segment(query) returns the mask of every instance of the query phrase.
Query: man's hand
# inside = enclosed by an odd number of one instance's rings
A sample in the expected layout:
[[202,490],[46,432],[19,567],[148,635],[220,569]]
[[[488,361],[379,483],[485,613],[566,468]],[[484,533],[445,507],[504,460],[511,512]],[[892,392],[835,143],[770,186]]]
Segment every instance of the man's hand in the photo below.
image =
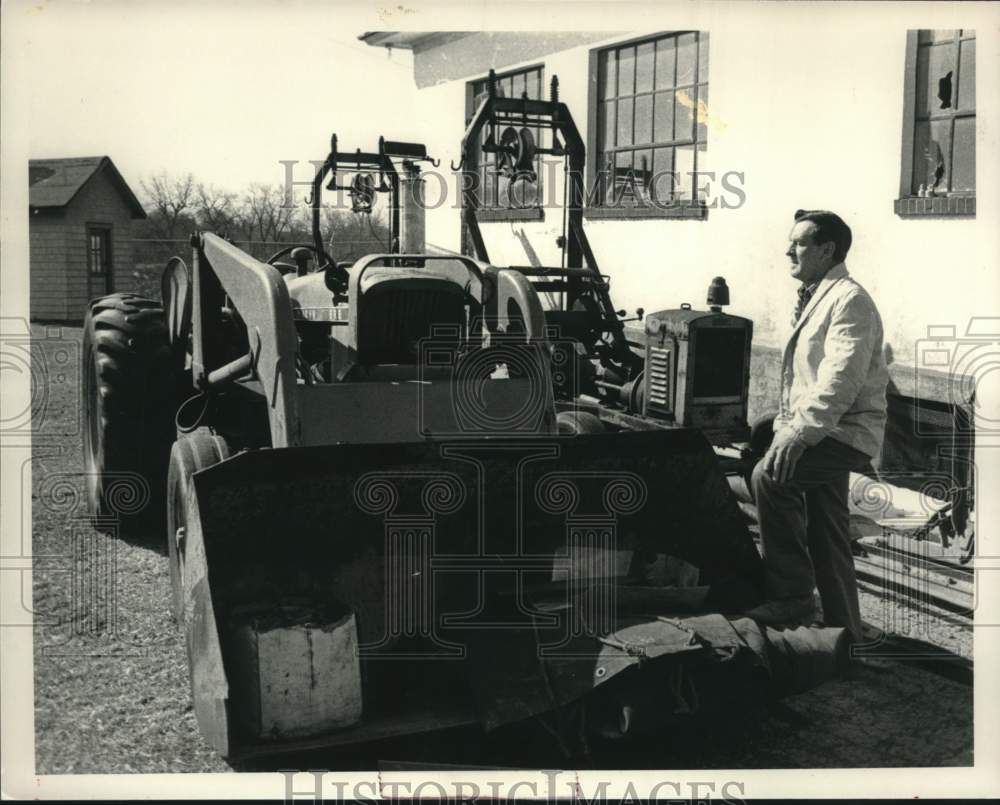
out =
[[800,442],[787,430],[781,430],[776,434],[772,443],[763,460],[764,464],[764,471],[775,481],[783,483],[791,479],[797,462],[805,450],[805,446]]

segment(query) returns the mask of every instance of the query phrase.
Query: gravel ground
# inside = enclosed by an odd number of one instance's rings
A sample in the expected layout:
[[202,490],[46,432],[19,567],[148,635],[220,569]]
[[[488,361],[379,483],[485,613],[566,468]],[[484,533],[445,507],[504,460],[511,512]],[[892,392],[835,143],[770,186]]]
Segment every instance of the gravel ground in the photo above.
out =
[[862,618],[868,623],[892,634],[927,642],[969,660],[973,659],[973,630],[968,620],[936,608],[902,604],[867,584],[862,586],[860,597]]
[[[164,544],[158,534],[131,543],[96,531],[86,517],[83,484],[82,442],[79,434],[78,365],[72,365],[63,381],[50,383],[46,403],[44,437],[35,441],[32,465],[33,482],[34,628],[36,764],[37,773],[184,772],[228,771],[229,767],[201,740],[192,708],[183,638],[169,614],[169,576]],[[63,338],[80,343],[81,328],[62,328]],[[51,343],[51,328],[33,327],[33,335],[40,339],[48,329]]]
[[[87,773],[220,772],[232,770],[201,739],[191,707],[187,668],[182,638],[169,613],[168,564],[159,534],[129,541],[95,531],[85,517],[76,365],[50,383],[45,411],[46,435],[36,440],[33,458],[33,549],[34,553],[36,773],[44,774]],[[748,721],[728,725],[700,739],[657,748],[658,755],[627,759],[636,768],[781,768],[964,765],[972,762],[972,689],[903,661],[881,669],[861,668],[849,679],[829,683],[816,690],[784,700],[782,707]],[[930,641],[971,659],[971,628],[951,623],[945,613],[931,613],[862,593],[865,620],[895,633]],[[80,328],[62,328],[61,339],[79,343]],[[432,741],[423,741],[423,757],[437,745]],[[359,767],[374,768],[378,754]],[[47,328],[34,327],[33,334],[42,338]]]

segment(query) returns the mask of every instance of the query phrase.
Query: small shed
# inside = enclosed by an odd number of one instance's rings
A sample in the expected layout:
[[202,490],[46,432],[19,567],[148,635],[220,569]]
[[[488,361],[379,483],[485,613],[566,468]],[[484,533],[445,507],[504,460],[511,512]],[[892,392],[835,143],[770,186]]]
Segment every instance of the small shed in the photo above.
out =
[[133,285],[132,220],[146,218],[145,210],[108,156],[31,160],[29,164],[30,316],[32,320],[81,321],[89,300],[110,292],[131,290]]

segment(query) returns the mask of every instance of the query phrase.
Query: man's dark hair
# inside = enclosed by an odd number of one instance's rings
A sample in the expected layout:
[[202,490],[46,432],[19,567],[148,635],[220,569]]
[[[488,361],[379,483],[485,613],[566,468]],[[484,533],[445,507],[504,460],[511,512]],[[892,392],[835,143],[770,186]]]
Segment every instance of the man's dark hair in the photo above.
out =
[[795,222],[809,221],[815,224],[816,228],[813,235],[813,240],[816,244],[820,245],[833,241],[835,245],[833,259],[835,263],[842,262],[846,257],[852,243],[852,233],[850,227],[837,215],[831,211],[817,210],[808,211],[799,209],[795,213],[794,218]]

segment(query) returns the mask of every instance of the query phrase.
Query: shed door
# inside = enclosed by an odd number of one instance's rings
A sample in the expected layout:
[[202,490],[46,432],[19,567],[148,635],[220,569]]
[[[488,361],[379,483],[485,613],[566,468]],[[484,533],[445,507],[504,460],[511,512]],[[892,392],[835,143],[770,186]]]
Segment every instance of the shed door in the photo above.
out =
[[113,290],[112,275],[111,230],[110,226],[88,225],[87,229],[88,247],[88,295],[91,299],[108,294]]

